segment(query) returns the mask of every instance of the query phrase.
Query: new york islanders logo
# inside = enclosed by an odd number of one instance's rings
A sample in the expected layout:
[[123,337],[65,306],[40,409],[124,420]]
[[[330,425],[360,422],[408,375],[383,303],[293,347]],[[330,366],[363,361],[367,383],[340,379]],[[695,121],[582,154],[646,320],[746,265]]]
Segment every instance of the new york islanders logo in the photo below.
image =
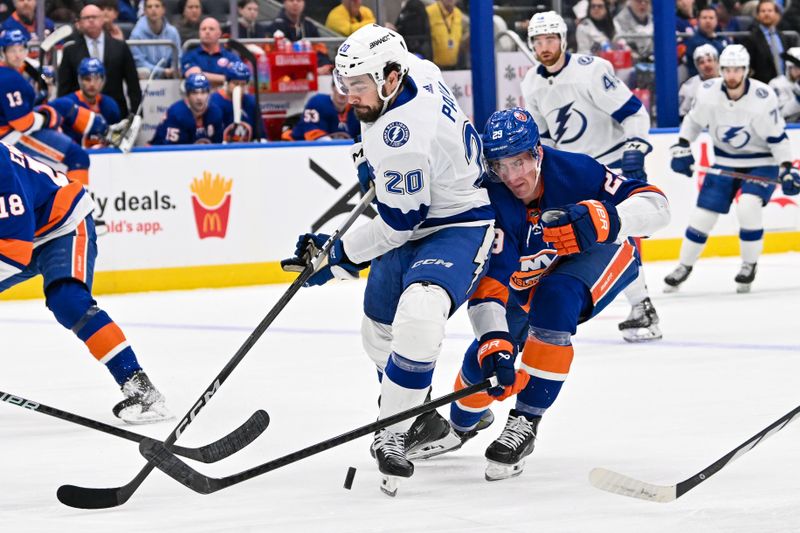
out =
[[383,138],[385,144],[393,148],[397,148],[403,146],[409,140],[410,134],[408,127],[401,122],[392,122],[384,129]]
[[566,144],[574,142],[580,138],[586,130],[588,122],[586,116],[580,111],[573,108],[574,101],[565,105],[550,112],[546,118],[547,124],[552,124],[555,126],[550,128],[550,132],[556,144]]

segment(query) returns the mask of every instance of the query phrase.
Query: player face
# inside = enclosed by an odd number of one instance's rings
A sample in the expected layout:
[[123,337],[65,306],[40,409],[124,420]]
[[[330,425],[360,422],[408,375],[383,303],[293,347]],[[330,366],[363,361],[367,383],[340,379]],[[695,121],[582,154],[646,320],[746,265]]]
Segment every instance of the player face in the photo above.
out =
[[533,51],[539,60],[547,67],[555,64],[561,56],[561,40],[559,35],[555,34],[549,34],[545,35],[538,35],[533,37],[532,44]]
[[787,75],[790,81],[795,82],[800,80],[800,67],[791,64],[787,61]]
[[[338,89],[347,96],[347,100],[354,109],[355,114],[360,121],[371,123],[376,121],[382,113],[384,103],[378,93],[377,85],[371,76],[367,74],[349,77],[344,77],[334,74]],[[383,87],[384,95],[391,94],[397,86],[399,79],[398,73],[394,71],[389,73]]]
[[4,51],[5,63],[15,69],[20,69],[23,65],[28,53],[27,47],[22,45],[12,45],[5,48]]
[[531,152],[525,152],[514,156],[490,161],[489,164],[491,172],[498,177],[510,189],[514,196],[527,203],[537,198],[540,194],[539,168],[536,160]]
[[206,91],[193,91],[187,94],[187,102],[192,112],[196,115],[200,115],[204,113],[208,105],[209,93]]
[[81,77],[79,79],[81,90],[88,99],[94,100],[96,97],[102,90],[105,80],[105,78],[94,73],[93,75]]
[[744,67],[726,67],[721,69],[721,73],[726,87],[729,90],[735,90],[743,85],[746,75]]
[[718,61],[711,56],[702,56],[697,59],[696,66],[703,80],[719,76],[719,72]]

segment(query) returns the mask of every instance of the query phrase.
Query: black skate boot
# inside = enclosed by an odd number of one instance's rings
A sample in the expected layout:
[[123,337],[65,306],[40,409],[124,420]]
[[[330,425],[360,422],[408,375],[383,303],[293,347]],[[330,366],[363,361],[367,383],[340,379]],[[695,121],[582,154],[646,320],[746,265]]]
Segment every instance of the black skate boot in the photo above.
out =
[[644,342],[658,340],[662,338],[662,334],[658,325],[659,318],[649,297],[643,300],[638,304],[632,307],[631,311],[627,319],[618,325],[625,341],[630,342]]
[[406,445],[407,457],[411,460],[430,457],[423,452],[428,449],[431,444],[442,439],[448,435],[451,429],[448,421],[435,410],[432,410],[416,418],[407,434]]
[[[407,455],[409,460],[427,459],[452,451],[459,449],[466,441],[474,437],[480,431],[491,425],[494,420],[494,416],[491,410],[487,409],[483,414],[476,427],[471,430],[464,432],[455,429],[443,417],[438,416],[445,424],[445,430],[438,439],[431,441],[427,441],[424,445],[413,447],[409,445]],[[409,439],[411,439],[411,434],[414,430],[413,426],[409,433]]]
[[386,494],[395,497],[401,479],[412,477],[414,470],[414,465],[406,457],[406,433],[395,433],[387,429],[382,429],[375,436],[371,449],[379,467],[379,471],[384,475],[381,482],[381,490]]
[[113,411],[115,416],[130,424],[144,424],[158,422],[174,418],[165,405],[165,398],[153,385],[146,374],[142,371],[136,371],[121,387],[125,399],[114,406]]
[[517,476],[522,473],[524,466],[524,458],[534,450],[534,443],[541,417],[528,418],[517,410],[512,409],[503,432],[495,441],[490,444],[485,453],[488,462],[485,474],[486,481],[495,481]]
[[757,263],[743,263],[738,273],[735,278],[735,282],[737,283],[737,293],[749,293],[750,291],[751,285],[755,278],[757,267]]
[[669,274],[664,278],[665,285],[663,292],[667,293],[676,292],[681,284],[688,278],[692,271],[693,267],[679,264],[674,271]]

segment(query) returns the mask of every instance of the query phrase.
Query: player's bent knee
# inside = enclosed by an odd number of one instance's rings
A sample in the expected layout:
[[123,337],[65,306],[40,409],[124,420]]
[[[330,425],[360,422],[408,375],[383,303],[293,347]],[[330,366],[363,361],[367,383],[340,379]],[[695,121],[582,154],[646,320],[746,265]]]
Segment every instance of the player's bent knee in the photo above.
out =
[[84,317],[88,311],[94,307],[95,302],[86,286],[77,280],[68,279],[54,283],[45,289],[46,304],[60,324],[68,329],[73,329]]
[[713,228],[720,214],[703,208],[697,208],[691,214],[689,222],[689,226],[698,232],[707,236]]
[[742,194],[739,198],[736,209],[738,221],[739,219],[740,228],[745,229],[761,229],[763,225],[762,211],[763,203],[762,199],[758,196],[751,194]]
[[452,303],[449,295],[445,289],[437,285],[428,283],[414,283],[407,288],[400,297],[392,329],[393,334],[392,349],[399,354],[411,360],[423,362],[436,360],[441,350],[441,344],[444,337],[445,326]]
[[380,371],[384,371],[391,351],[392,333],[392,329],[390,325],[383,324],[375,321],[364,315],[362,322],[361,333],[363,347],[369,357],[376,365]]

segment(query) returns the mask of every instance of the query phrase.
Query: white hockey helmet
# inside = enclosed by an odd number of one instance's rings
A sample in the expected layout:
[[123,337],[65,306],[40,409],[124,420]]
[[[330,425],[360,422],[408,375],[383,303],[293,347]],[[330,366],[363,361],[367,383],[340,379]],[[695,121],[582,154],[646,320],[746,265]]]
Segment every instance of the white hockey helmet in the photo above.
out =
[[567,27],[563,18],[554,11],[536,13],[530,20],[528,27],[528,43],[531,49],[533,49],[533,37],[540,35],[556,34],[560,36],[561,42],[561,52],[565,53],[567,45]]
[[719,59],[720,69],[728,67],[744,67],[746,72],[749,68],[750,64],[750,57],[748,51],[743,45],[737,44],[732,44],[725,47],[720,55]]
[[343,94],[348,94],[348,89],[343,79],[367,74],[374,80],[380,97],[386,104],[401,87],[400,83],[392,94],[384,96],[382,89],[385,83],[384,70],[388,64],[394,63],[400,66],[400,81],[409,71],[408,50],[405,41],[398,33],[376,24],[372,24],[363,27],[352,33],[339,48],[335,60],[334,80],[339,91]]
[[791,47],[785,51],[784,56],[787,62],[786,65],[791,66],[796,68],[800,68],[800,47]]
[[719,60],[719,54],[717,50],[713,45],[709,44],[703,44],[695,49],[693,53],[693,62],[697,67],[698,60],[704,57],[710,57],[715,60]]

